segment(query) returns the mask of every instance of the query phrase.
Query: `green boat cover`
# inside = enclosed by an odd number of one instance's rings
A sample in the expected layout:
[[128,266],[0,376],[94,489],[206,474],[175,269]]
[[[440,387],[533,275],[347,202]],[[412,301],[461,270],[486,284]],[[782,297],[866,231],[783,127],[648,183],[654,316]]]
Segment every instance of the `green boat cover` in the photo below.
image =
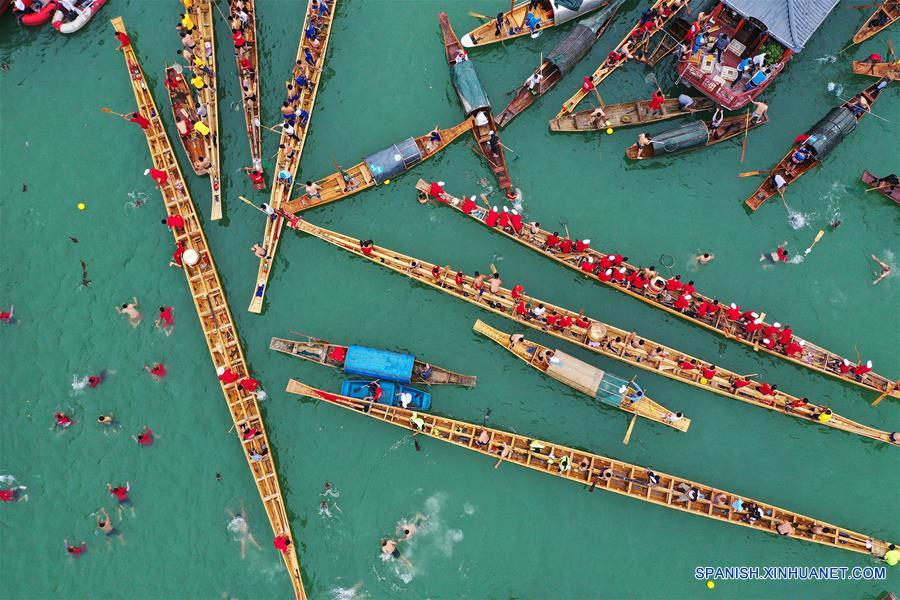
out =
[[655,156],[670,154],[691,148],[705,145],[708,140],[708,128],[706,122],[698,120],[654,135],[652,139],[652,145]]
[[473,64],[469,59],[463,62],[454,64],[451,68],[451,80],[455,88],[465,114],[469,116],[479,110],[491,107],[490,101],[483,87]]
[[806,133],[810,135],[805,144],[814,154],[817,159],[821,160],[836,147],[844,138],[855,130],[857,126],[857,120],[849,109],[842,107],[835,107]]

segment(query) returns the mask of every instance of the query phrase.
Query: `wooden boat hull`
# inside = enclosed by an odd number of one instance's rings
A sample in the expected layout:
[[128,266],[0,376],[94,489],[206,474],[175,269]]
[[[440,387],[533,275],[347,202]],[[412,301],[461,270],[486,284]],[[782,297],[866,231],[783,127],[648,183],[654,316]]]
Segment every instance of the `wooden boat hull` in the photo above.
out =
[[[660,290],[637,291],[630,285],[601,281],[596,275],[585,272],[581,267],[583,258],[589,257],[598,265],[609,255],[594,248],[588,248],[585,252],[568,254],[547,251],[546,241],[551,232],[539,228],[535,234],[524,228],[521,233],[499,224],[491,227],[488,223],[488,210],[445,193],[438,201],[518,243],[567,268],[654,307],[737,342],[795,364],[878,393],[900,398],[898,383],[871,371],[863,381],[843,376],[835,369],[845,358],[794,334],[791,338],[798,342],[802,341],[806,350],[802,358],[796,358],[760,345],[761,337],[740,335],[735,323],[724,318],[724,309],[705,316],[674,310],[675,295]],[[694,302],[715,303],[714,299],[694,290]],[[624,261],[621,265],[629,276],[640,269]],[[416,188],[426,193],[430,192],[430,185],[420,179]],[[770,323],[763,321],[763,327],[769,327]]]
[[878,33],[889,27],[900,18],[900,3],[895,0],[885,0],[865,22],[856,33],[852,39],[856,45],[872,37]]
[[[208,170],[201,168],[202,160],[207,154],[207,145],[201,134],[193,130],[193,123],[200,119],[197,115],[195,102],[190,88],[183,75],[170,65],[166,70],[166,78],[179,82],[175,89],[168,88],[168,93],[172,114],[175,121],[182,147],[195,174],[199,176],[208,175]],[[188,132],[187,135],[179,135],[182,129]]]
[[544,78],[534,91],[530,90],[527,85],[527,80],[517,91],[515,96],[497,117],[497,123],[500,128],[505,126],[534,103],[537,99],[552,89],[561,79],[562,75],[556,66],[546,60],[540,65],[539,72]]
[[[323,340],[311,339],[305,342],[273,337],[270,341],[270,349],[299,358],[334,368],[343,369],[347,352],[349,347],[330,343]],[[437,385],[457,385],[472,387],[476,385],[477,377],[464,375],[415,359],[409,381],[416,384]],[[431,375],[424,379],[423,374],[429,367],[432,371]]]
[[[561,351],[549,348],[535,342],[524,339],[516,343],[512,343],[510,335],[494,328],[478,319],[472,329],[483,335],[539,371],[587,395],[593,399],[597,399],[597,385],[581,386],[574,382],[572,378],[558,374],[538,357],[541,352],[551,352],[555,355],[561,355]],[[633,387],[629,387],[619,395],[616,407],[624,411],[648,419],[684,432],[688,430],[691,420],[683,417],[677,420],[667,419],[673,412],[658,404],[640,391],[638,395]],[[607,374],[593,366],[584,364],[586,368],[598,372],[596,384],[602,383],[603,379],[608,379]],[[563,363],[574,362],[578,360],[567,356],[562,361]],[[628,396],[637,399],[632,400]]]
[[677,98],[664,100],[661,112],[657,114],[651,113],[648,100],[636,101],[607,105],[604,110],[607,118],[603,120],[590,116],[594,109],[588,109],[556,117],[549,121],[550,130],[560,132],[604,131],[608,128],[615,129],[647,124],[681,117],[704,111],[712,110],[715,106],[707,97],[694,98],[695,102],[686,110],[681,110]]
[[[323,401],[365,416],[417,433],[500,460],[497,467],[504,461],[574,482],[591,490],[600,489],[671,509],[784,537],[789,537],[881,559],[892,545],[888,542],[718,488],[548,441],[430,414],[420,416],[412,411],[367,402],[322,391],[292,379],[287,383],[286,392]],[[786,521],[793,527],[787,535],[778,534],[777,525]],[[687,490],[697,490],[699,499],[693,501],[684,497]],[[750,507],[759,507],[762,518],[750,518]],[[488,441],[482,444],[477,440],[485,436]]]
[[[887,186],[878,190],[880,194],[894,201],[895,203],[900,204],[900,186]],[[872,188],[876,188],[879,187],[879,179],[868,171],[864,169],[861,179],[864,183]]]
[[473,126],[472,131],[477,144],[477,148],[479,152],[487,162],[498,183],[498,187],[502,190],[509,190],[513,185],[506,165],[505,156],[502,145],[498,146],[495,154],[490,142],[491,136],[491,132],[495,132],[499,129],[492,114],[488,111],[486,112],[487,122],[485,125],[478,125],[473,119]]
[[661,37],[659,43],[650,50],[649,46],[644,58],[636,58],[641,62],[652,68],[675,50],[690,30],[690,23],[681,17],[675,17],[670,22],[663,32],[666,34]]
[[[626,157],[631,160],[642,160],[664,156],[670,156],[697,149],[714,145],[742,135],[747,131],[767,123],[767,116],[757,122],[748,121],[747,115],[735,115],[733,116],[725,117],[717,131],[713,130],[711,122],[703,121],[706,127],[706,142],[699,146],[688,147],[672,152],[668,152],[658,155],[657,144],[651,144],[641,150],[636,143],[627,148],[625,152]],[[667,132],[663,132],[654,135],[658,137]]]
[[[320,189],[320,197],[310,197],[305,194],[283,204],[281,209],[292,214],[341,200],[366,189],[379,185],[379,177],[375,176],[366,160],[363,161],[346,170],[342,169],[315,182]],[[432,144],[429,133],[414,139],[419,152],[419,159],[407,166],[404,172],[409,170],[423,161],[432,157],[447,147],[455,140],[473,128],[473,120],[469,118],[449,129],[440,130],[441,139],[440,143]],[[379,155],[383,150],[369,156],[370,158]],[[395,144],[388,148],[396,148]]]
[[[813,153],[811,157],[799,165],[793,164],[791,158],[795,151],[805,144],[796,142],[791,149],[779,163],[771,169],[765,180],[749,198],[745,201],[745,205],[754,212],[767,200],[779,192],[774,181],[775,175],[781,175],[786,181],[782,191],[804,174],[819,165],[821,157]],[[847,109],[848,106],[862,97],[866,98],[871,108],[880,96],[882,90],[890,84],[890,79],[881,79],[845,102],[841,107]],[[867,111],[855,117],[857,122],[865,116]],[[821,121],[813,127],[820,125]]]
[[497,36],[496,20],[493,19],[467,33],[461,38],[462,46],[469,48],[484,46],[517,38],[527,35],[533,38],[538,37],[542,31],[561,24],[600,8],[605,5],[605,0],[586,0],[577,11],[571,11],[563,7],[556,7],[550,2],[545,0],[533,11],[535,16],[540,19],[540,26],[535,36],[524,23],[530,2],[527,0],[516,5],[510,10],[503,12],[503,24]]
[[[235,62],[238,74],[239,92],[241,94],[252,167],[257,170],[263,171],[261,146],[262,142],[261,125],[258,51],[255,4],[254,0],[244,0],[244,10],[249,17],[244,27],[244,36],[248,43],[244,52],[253,65],[249,71],[242,68],[239,54],[235,55]],[[245,97],[244,86],[252,92],[253,98]],[[266,189],[264,184],[258,189]]]
[[853,61],[852,68],[854,73],[864,75],[880,78],[886,78],[895,81],[900,79],[900,62],[896,62],[890,63],[886,62],[880,63],[873,63],[865,61]]
[[[401,395],[408,394],[410,401],[405,409],[427,411],[431,408],[431,394],[411,387],[385,381],[376,382],[383,394],[376,402],[387,406],[402,407]],[[347,380],[342,383],[341,394],[348,397],[364,400],[371,397],[372,391],[368,386],[374,382],[371,380]]]
[[[460,272],[405,255],[391,249],[377,247],[368,255],[361,253],[359,240],[351,237],[316,226],[305,220],[299,223],[298,229],[380,266],[391,270],[427,286],[528,327],[577,345],[582,348],[657,374],[724,396],[770,410],[900,447],[900,433],[891,433],[860,424],[833,413],[827,421],[818,421],[817,413],[825,409],[811,403],[789,408],[787,403],[801,400],[779,390],[771,397],[749,387],[734,391],[730,383],[740,375],[719,366],[712,381],[703,380],[696,371],[684,370],[678,365],[683,361],[694,361],[698,364],[705,364],[702,360],[611,325],[540,300],[529,294],[528,301],[533,307],[542,303],[546,311],[575,320],[584,317],[589,323],[588,327],[574,326],[566,330],[558,330],[545,325],[539,318],[519,315],[515,310],[520,304],[508,289],[500,287],[496,292],[470,293],[476,289],[473,278]],[[659,348],[666,356],[657,361],[650,359],[648,350],[631,347],[628,340],[645,339],[642,348]],[[443,270],[437,281],[432,274],[436,267]],[[462,288],[454,283],[457,274],[462,282]]]

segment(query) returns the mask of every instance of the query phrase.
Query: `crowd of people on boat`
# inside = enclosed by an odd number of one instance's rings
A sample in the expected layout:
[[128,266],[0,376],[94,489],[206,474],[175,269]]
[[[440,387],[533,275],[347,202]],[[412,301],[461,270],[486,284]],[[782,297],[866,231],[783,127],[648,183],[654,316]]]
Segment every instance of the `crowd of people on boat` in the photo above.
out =
[[[247,124],[248,128],[248,136],[252,139],[258,139],[261,135],[261,125],[257,99],[258,90],[257,85],[255,36],[255,29],[250,21],[256,16],[248,13],[248,9],[253,10],[253,6],[249,6],[242,0],[231,0],[228,18],[238,69],[242,101],[246,107],[250,108],[251,116],[251,122]],[[246,169],[256,190],[265,189],[265,182],[261,157],[254,157],[252,166]]]

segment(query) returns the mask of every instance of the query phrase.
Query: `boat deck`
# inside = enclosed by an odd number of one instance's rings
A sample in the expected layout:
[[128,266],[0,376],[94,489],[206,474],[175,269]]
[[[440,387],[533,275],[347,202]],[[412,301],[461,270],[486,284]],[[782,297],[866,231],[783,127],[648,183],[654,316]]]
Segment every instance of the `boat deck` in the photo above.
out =
[[[199,218],[183,177],[157,108],[132,45],[123,49],[138,110],[150,120],[151,125],[145,132],[154,167],[168,173],[168,182],[160,187],[167,215],[180,215],[186,223],[183,230],[172,230],[175,243],[196,251],[200,258],[194,267],[184,263],[184,272],[213,363],[214,373],[220,368],[230,369],[241,377],[249,376],[249,372],[241,344],[214,261]],[[238,389],[237,383],[220,384],[240,442],[275,535],[287,535],[293,542],[283,557],[297,597],[306,599],[296,552],[296,538],[292,535],[266,430],[254,394]],[[250,439],[243,439],[241,430],[244,425],[260,432]],[[126,33],[121,16],[111,20],[116,31]],[[250,460],[250,451],[262,452],[263,447],[268,450],[260,461]]]
[[[285,391],[323,401],[402,428],[416,435],[420,434],[480,453],[502,462],[512,463],[587,486],[590,492],[596,489],[608,491],[668,508],[772,534],[815,543],[879,558],[883,557],[890,546],[888,542],[719,488],[551,442],[431,414],[418,413],[398,407],[392,407],[318,390],[295,380],[290,380]],[[792,530],[786,536],[776,530],[781,523],[789,523]],[[483,432],[488,435],[488,442],[481,445],[478,441]],[[697,493],[696,501],[686,497],[689,490]],[[751,513],[755,506],[762,510],[759,518]]]
[[222,218],[221,178],[218,105],[216,53],[215,49],[213,8],[210,0],[196,0],[189,11],[196,24],[196,31],[194,35],[198,49],[204,49],[203,57],[213,75],[198,71],[206,84],[198,93],[200,101],[207,111],[207,125],[210,130],[207,140],[208,158],[211,165],[209,171],[212,199],[210,220],[218,220]]
[[[255,0],[244,0],[244,9],[249,17],[244,27],[245,38],[249,47],[247,52],[253,66],[250,72],[245,71],[240,65],[240,57],[236,54],[235,59],[246,126],[246,130],[250,149],[251,165],[262,172],[262,143],[260,101],[259,72]],[[252,98],[245,97],[244,87],[251,92]],[[233,5],[235,0],[231,0],[230,5]]]

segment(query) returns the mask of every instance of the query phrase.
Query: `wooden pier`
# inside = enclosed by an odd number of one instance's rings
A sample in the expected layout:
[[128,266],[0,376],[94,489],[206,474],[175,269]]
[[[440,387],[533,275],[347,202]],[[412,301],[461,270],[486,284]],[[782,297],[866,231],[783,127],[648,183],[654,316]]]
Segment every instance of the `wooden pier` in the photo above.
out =
[[[183,268],[215,370],[228,370],[239,377],[233,382],[220,384],[240,442],[275,535],[288,537],[292,542],[283,557],[297,597],[306,599],[296,552],[297,543],[291,531],[266,430],[254,394],[239,388],[240,379],[250,376],[241,345],[213,258],[199,219],[156,106],[133,48],[130,44],[122,49],[128,69],[138,111],[151,122],[145,133],[154,168],[166,172],[167,180],[160,187],[167,216],[180,216],[184,222],[184,228],[172,228],[175,244],[185,249],[182,255]],[[111,20],[116,32],[126,33],[121,16]],[[251,452],[259,459],[251,458]]]

